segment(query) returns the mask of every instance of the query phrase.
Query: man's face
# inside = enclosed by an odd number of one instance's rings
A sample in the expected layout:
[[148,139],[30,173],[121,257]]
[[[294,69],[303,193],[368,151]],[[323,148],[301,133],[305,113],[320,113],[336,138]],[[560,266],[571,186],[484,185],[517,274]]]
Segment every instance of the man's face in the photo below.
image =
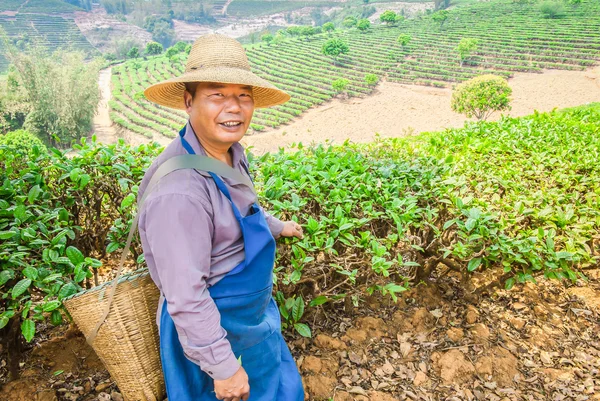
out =
[[230,145],[241,140],[248,128],[254,111],[254,101],[251,86],[235,84],[211,83],[203,82],[196,85],[194,97],[187,91],[183,93],[186,106],[186,111],[197,134],[201,138],[214,144]]

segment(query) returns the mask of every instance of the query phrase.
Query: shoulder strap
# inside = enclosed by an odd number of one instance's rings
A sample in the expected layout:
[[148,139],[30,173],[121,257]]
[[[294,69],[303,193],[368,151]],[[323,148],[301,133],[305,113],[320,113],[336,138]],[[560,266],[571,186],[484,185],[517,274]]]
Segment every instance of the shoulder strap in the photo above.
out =
[[86,337],[88,343],[92,344],[96,337],[100,328],[109,314],[116,289],[122,270],[124,262],[129,252],[133,236],[138,226],[138,222],[141,209],[147,197],[155,188],[159,180],[172,172],[182,169],[195,169],[208,172],[216,175],[232,179],[241,183],[249,187],[254,194],[256,200],[256,194],[252,182],[239,171],[232,168],[223,162],[204,156],[192,154],[176,156],[168,159],[159,166],[152,176],[146,189],[138,204],[138,211],[132,223],[125,247],[122,253],[117,274],[111,287],[110,292],[106,306],[102,316],[94,328]]

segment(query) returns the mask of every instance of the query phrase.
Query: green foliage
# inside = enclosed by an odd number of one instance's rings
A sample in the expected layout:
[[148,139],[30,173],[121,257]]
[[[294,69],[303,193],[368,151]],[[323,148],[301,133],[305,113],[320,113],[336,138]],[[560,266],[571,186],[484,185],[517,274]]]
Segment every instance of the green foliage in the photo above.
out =
[[270,33],[268,33],[261,36],[261,40],[265,42],[270,45],[271,43],[274,39],[274,35]]
[[373,74],[366,74],[365,77],[365,83],[370,86],[372,86],[376,85],[379,79],[377,75]]
[[470,57],[473,52],[477,51],[478,43],[479,45],[479,40],[471,38],[462,38],[455,49],[458,52],[461,66],[463,65],[464,61]]
[[343,39],[339,38],[333,38],[326,41],[323,45],[321,49],[322,53],[333,58],[335,63],[340,55],[349,53],[349,47]]
[[[106,243],[114,251],[123,247],[133,218],[137,185],[149,164],[159,153],[158,145],[145,145],[132,149],[123,143],[107,146],[81,139],[81,145],[75,145],[76,154],[71,157],[54,148],[49,151],[34,138],[22,132],[8,140],[0,137],[0,218],[0,326],[5,326],[12,319],[20,319],[22,333],[28,342],[34,336],[36,324],[47,319],[53,324],[61,324],[61,300],[94,284],[98,284],[96,274],[101,262],[90,255],[106,256]],[[22,149],[29,145],[26,152],[15,151],[14,141],[20,138],[26,142],[19,144]],[[140,253],[140,244],[134,244],[132,251],[136,258]]]
[[40,152],[46,152],[46,147],[41,140],[34,135],[24,130],[16,130],[18,131],[9,132],[3,135],[0,135],[0,145],[5,151],[17,154],[17,153],[31,157],[34,153],[34,146],[37,146]]
[[279,290],[276,295],[276,300],[279,306],[279,310],[282,317],[282,329],[286,329],[289,327],[293,327],[296,332],[305,337],[313,337],[310,328],[305,324],[300,322],[304,314],[305,308],[304,300],[301,295],[296,297],[285,298],[284,294]]
[[365,33],[371,26],[371,24],[369,20],[365,18],[360,20],[359,20],[356,26],[360,32]]
[[133,46],[127,53],[127,58],[132,59],[134,59],[140,57],[139,50],[140,49],[136,46]]
[[397,39],[397,41],[400,45],[404,47],[407,46],[410,42],[412,38],[409,34],[400,34]]
[[449,17],[449,11],[445,10],[439,10],[431,15],[432,20],[440,24],[440,29],[448,19]]
[[31,110],[31,106],[27,98],[27,93],[20,80],[17,72],[14,67],[11,67],[5,79],[0,79],[0,133],[7,132],[20,129],[24,124],[26,117]]
[[100,0],[100,3],[104,8],[108,14],[120,14],[127,15],[131,10],[130,3],[125,0]]
[[561,18],[565,16],[565,8],[563,3],[558,1],[545,1],[539,4],[539,8],[544,18],[554,19]]
[[510,97],[512,90],[504,78],[493,75],[484,75],[472,79],[457,86],[452,95],[451,106],[453,110],[459,113],[464,114],[468,117],[475,117],[479,120],[486,120],[494,111],[502,111],[510,109]]
[[335,26],[333,22],[328,22],[322,25],[322,30],[325,32],[332,32],[335,30]]
[[332,83],[332,87],[336,92],[340,93],[346,90],[347,86],[348,86],[349,82],[346,78],[341,78],[334,80]]
[[398,21],[401,16],[397,15],[394,11],[389,10],[385,10],[380,16],[380,21],[385,24],[389,26],[393,25]]
[[146,46],[146,47],[145,51],[147,55],[157,55],[162,53],[163,51],[163,47],[160,43],[154,42],[148,42]]
[[99,88],[97,82],[100,63],[96,61],[86,63],[84,54],[80,52],[67,52],[60,50],[51,54],[41,47],[35,46],[26,52],[19,51],[9,44],[5,39],[4,44],[7,56],[14,66],[19,85],[26,94],[30,110],[26,117],[23,127],[48,144],[55,146],[59,143],[68,145],[72,140],[76,140],[90,132],[94,115],[100,98]]
[[342,25],[347,28],[355,27],[357,25],[358,21],[356,17],[352,16],[348,16],[343,20]]

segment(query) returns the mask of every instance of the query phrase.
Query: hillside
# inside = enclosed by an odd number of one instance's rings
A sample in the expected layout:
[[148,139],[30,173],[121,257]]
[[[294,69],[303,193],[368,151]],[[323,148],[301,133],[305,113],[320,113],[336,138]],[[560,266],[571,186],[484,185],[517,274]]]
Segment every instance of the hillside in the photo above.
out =
[[[321,53],[321,46],[331,37],[327,34],[318,34],[309,39],[289,38],[276,45],[259,44],[245,46],[254,72],[289,92],[293,97],[287,104],[255,112],[252,128],[258,131],[288,123],[312,107],[332,99],[336,94],[331,85],[333,80],[342,77],[350,81],[346,93],[350,96],[367,96],[374,90],[365,81],[365,74],[373,74],[392,82],[426,85],[443,88],[484,73],[494,73],[510,78],[516,72],[540,73],[544,69],[583,70],[598,63],[600,46],[600,4],[594,1],[585,1],[578,7],[569,8],[565,17],[558,19],[544,19],[536,4],[518,4],[505,0],[497,0],[492,2],[474,3],[455,8],[442,26],[427,16],[407,20],[394,27],[375,25],[365,34],[355,29],[338,29],[330,36],[340,38],[347,42],[350,51],[336,63]],[[141,97],[141,91],[150,84],[176,75],[184,70],[185,54],[170,58],[162,57],[131,61],[113,68],[113,86],[112,119],[119,125],[129,130],[151,137],[156,133],[170,138],[185,121],[185,114],[150,104]],[[479,40],[478,50],[462,66],[455,48],[462,37]],[[410,35],[411,39],[407,46],[400,46],[395,39],[402,33]]]

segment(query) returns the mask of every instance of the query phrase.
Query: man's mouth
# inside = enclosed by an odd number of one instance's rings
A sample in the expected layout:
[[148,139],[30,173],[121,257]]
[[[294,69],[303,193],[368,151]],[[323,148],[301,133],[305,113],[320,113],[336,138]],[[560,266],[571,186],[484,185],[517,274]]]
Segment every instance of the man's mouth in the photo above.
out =
[[227,121],[219,124],[222,125],[226,127],[236,127],[242,125],[242,122],[238,121]]

